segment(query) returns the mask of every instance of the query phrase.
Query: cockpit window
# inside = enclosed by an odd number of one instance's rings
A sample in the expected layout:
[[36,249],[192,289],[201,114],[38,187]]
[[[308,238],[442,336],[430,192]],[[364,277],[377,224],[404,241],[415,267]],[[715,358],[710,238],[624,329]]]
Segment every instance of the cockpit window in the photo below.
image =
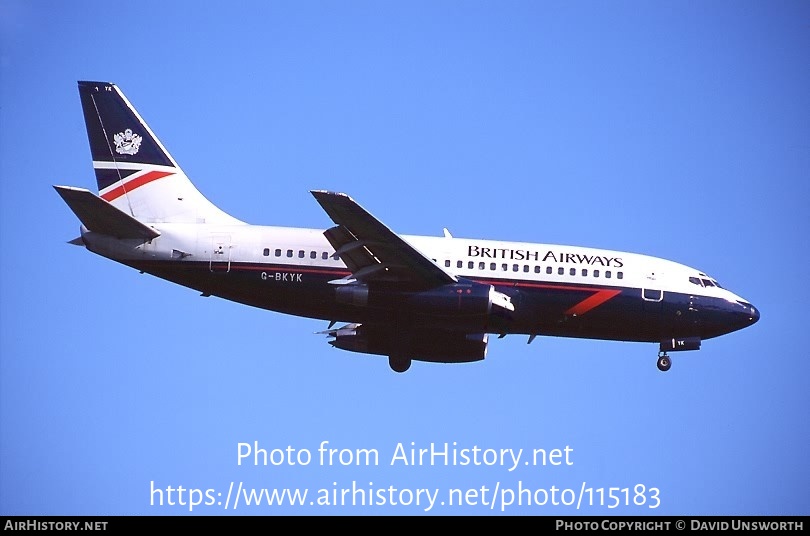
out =
[[689,277],[690,283],[704,287],[708,288],[713,287],[723,288],[716,280],[706,275],[701,273],[700,276],[702,277]]

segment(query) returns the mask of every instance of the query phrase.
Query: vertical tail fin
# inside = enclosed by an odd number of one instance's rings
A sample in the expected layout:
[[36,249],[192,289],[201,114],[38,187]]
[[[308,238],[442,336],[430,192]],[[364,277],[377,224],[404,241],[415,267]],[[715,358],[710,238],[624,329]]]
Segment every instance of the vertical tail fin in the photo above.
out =
[[116,85],[104,82],[79,81],[78,85],[100,197],[141,221],[149,223],[166,222],[199,223],[242,223],[222,211],[205,198],[195,187]]

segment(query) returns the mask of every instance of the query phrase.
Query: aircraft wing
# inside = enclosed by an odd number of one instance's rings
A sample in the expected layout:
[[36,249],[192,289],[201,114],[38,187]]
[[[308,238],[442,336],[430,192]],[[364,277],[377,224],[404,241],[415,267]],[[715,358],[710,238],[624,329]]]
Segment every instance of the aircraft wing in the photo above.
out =
[[312,190],[312,194],[329,216],[338,225],[323,232],[327,239],[335,249],[337,254],[352,272],[351,278],[363,282],[392,282],[405,283],[415,287],[426,288],[457,282],[457,278],[444,270],[373,216],[346,194],[316,190]]

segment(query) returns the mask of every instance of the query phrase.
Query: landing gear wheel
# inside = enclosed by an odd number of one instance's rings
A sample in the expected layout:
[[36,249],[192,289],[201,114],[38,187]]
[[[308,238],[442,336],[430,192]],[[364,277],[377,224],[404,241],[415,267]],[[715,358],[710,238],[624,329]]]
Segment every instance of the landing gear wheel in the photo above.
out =
[[671,366],[671,360],[669,356],[665,354],[659,356],[657,362],[657,366],[660,371],[665,372],[669,370]]
[[402,373],[408,370],[411,364],[411,360],[409,357],[395,356],[389,356],[389,365],[392,370],[398,373]]

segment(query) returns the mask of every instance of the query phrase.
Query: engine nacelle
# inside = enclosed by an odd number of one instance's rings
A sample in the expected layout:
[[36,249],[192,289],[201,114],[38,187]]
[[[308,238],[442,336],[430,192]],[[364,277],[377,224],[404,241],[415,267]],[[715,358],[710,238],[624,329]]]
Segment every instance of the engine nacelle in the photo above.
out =
[[358,306],[367,306],[369,301],[369,289],[367,285],[361,284],[342,285],[335,289],[336,293],[336,301],[340,303]]
[[337,302],[360,307],[367,307],[390,311],[408,317],[414,327],[428,327],[435,326],[437,321],[447,329],[472,330],[485,330],[492,327],[492,320],[499,321],[509,318],[514,309],[510,297],[496,290],[493,286],[464,280],[457,282],[426,290],[409,292],[380,287],[373,287],[363,284],[352,284],[340,286],[335,289]]
[[406,304],[412,311],[437,316],[451,316],[455,315],[470,316],[488,316],[492,311],[494,302],[501,306],[501,297],[505,297],[508,303],[508,297],[496,291],[493,286],[472,282],[459,282],[438,287],[424,291],[408,294]]
[[485,359],[488,346],[488,334],[484,333],[468,334],[455,334],[451,333],[433,337],[427,334],[423,337],[420,333],[410,346],[410,357],[415,360],[445,363],[460,363],[480,361]]
[[338,348],[349,351],[382,355],[402,355],[414,360],[447,363],[458,363],[479,361],[485,359],[489,336],[485,333],[471,334],[433,330],[418,330],[404,335],[385,330],[367,328],[363,326],[352,325],[334,330],[330,333],[335,338],[329,343]]
[[701,339],[698,337],[684,337],[680,338],[677,338],[662,340],[660,344],[660,351],[664,352],[669,351],[684,351],[699,350],[701,346]]

